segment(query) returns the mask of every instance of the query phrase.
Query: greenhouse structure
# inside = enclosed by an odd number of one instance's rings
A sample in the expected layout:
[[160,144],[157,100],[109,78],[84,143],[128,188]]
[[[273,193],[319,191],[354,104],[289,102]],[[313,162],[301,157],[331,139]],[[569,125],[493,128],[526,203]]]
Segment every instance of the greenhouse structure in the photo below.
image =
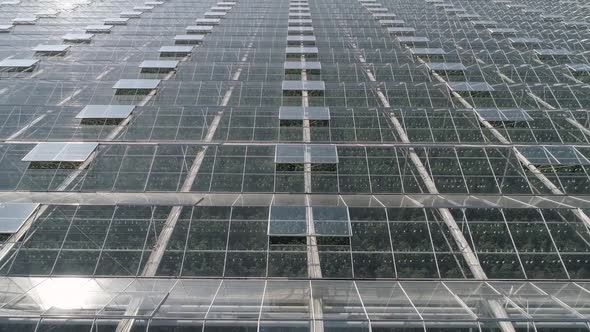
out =
[[0,0],[0,332],[590,332],[590,1],[579,0]]

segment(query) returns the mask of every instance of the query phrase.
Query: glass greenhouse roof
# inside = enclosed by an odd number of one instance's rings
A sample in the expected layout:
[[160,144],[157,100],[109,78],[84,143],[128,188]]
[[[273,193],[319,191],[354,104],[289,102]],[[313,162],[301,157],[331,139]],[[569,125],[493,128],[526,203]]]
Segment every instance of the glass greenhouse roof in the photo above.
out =
[[143,332],[165,331],[242,332],[446,332],[590,332],[590,292],[590,57],[588,7],[583,1],[437,0],[250,0],[201,2],[190,0],[43,0],[0,0],[0,285],[0,331]]

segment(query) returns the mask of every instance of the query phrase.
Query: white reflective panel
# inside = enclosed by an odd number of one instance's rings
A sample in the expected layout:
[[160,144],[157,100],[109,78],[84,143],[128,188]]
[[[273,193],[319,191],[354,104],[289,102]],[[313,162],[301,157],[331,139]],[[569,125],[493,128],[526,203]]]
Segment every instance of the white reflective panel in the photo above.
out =
[[227,11],[231,10],[231,7],[221,6],[215,6],[210,8],[211,11]]
[[220,23],[220,19],[214,18],[199,18],[201,19],[196,19],[195,21],[197,25],[217,25]]
[[437,62],[433,62],[431,63],[427,63],[426,65],[430,70],[435,71],[463,71],[467,69],[462,63],[447,63]]
[[8,59],[0,61],[0,69],[26,69],[36,65],[39,61],[40,60],[34,59]]
[[482,119],[489,121],[533,121],[533,117],[532,119],[525,110],[521,109],[485,109],[474,109]]
[[63,162],[81,162],[85,161],[98,145],[97,143],[56,143],[52,142],[48,143],[45,142],[37,144],[21,161],[44,162],[50,162],[54,161]]
[[275,163],[282,164],[280,163],[295,164],[301,164],[305,162],[305,145],[301,144],[281,144],[276,146],[275,153]]
[[304,62],[300,61],[288,61],[284,63],[284,69],[287,70],[304,70],[302,69],[311,70],[321,70],[321,64],[320,62],[312,61],[308,61]]
[[220,6],[232,6],[236,4],[236,2],[218,2],[217,5]]
[[510,42],[513,44],[537,44],[542,43],[542,40],[541,40],[537,38],[529,38],[519,37],[515,37],[513,38],[509,38]]
[[489,84],[485,82],[448,82],[447,84],[448,88],[452,91],[459,92],[479,92],[494,91],[494,88]]
[[307,234],[306,211],[306,206],[282,206],[272,205],[270,211],[269,218],[268,235],[273,236],[304,236]]
[[86,32],[94,33],[92,32],[101,33],[110,33],[110,32],[113,27],[113,25],[89,25],[85,27]]
[[160,54],[161,53],[166,53],[182,55],[189,55],[192,51],[194,47],[192,46],[164,46],[159,49]]
[[56,45],[39,45],[32,49],[33,51],[38,52],[46,52],[51,53],[60,52],[64,52],[68,50],[71,46],[69,45],[60,44]]
[[575,72],[590,72],[590,64],[567,64],[567,68]]
[[286,54],[317,54],[319,51],[317,47],[287,47],[286,50]]
[[323,81],[297,81],[294,80],[290,81],[282,81],[282,90],[285,91],[325,91],[325,85]]
[[121,12],[120,15],[121,18],[139,18],[143,12],[139,11],[124,11],[126,12]]
[[145,2],[144,5],[149,6],[155,6],[162,5],[165,3],[161,1],[147,1],[149,2]]
[[94,36],[93,34],[67,34],[62,37],[65,42],[87,42],[91,41]]
[[410,52],[414,55],[419,56],[440,55],[444,55],[448,53],[441,48],[410,48]]
[[198,44],[202,42],[205,36],[205,35],[194,34],[192,35],[177,35],[173,38],[177,44]]
[[189,33],[209,33],[213,31],[214,27],[215,26],[209,25],[197,25],[193,26],[187,26],[186,28],[186,32]]
[[0,25],[0,33],[3,32],[10,32],[12,30],[13,26],[14,25]]
[[176,68],[178,66],[179,62],[180,61],[170,60],[146,60],[142,62],[141,62],[139,66],[139,68],[144,69],[168,69],[172,70]]
[[0,203],[0,233],[6,234],[7,233],[15,233],[37,208],[39,204],[29,203]]
[[347,207],[322,207],[314,206],[312,209],[313,220],[316,236],[351,236],[352,234],[350,219],[348,209]]
[[33,17],[18,17],[14,19],[13,18],[12,23],[15,25],[20,25],[35,24],[38,19],[39,18]]
[[330,115],[328,107],[309,107],[287,106],[281,106],[279,110],[279,119],[282,120],[330,120]]
[[572,54],[569,50],[563,48],[559,48],[557,49],[535,49],[535,53],[538,55],[543,56],[567,56]]
[[160,80],[156,79],[120,79],[113,87],[113,89],[156,89],[160,83]]
[[129,18],[123,17],[110,17],[112,18],[107,18],[103,20],[104,24],[113,25],[126,25],[129,20]]
[[401,43],[425,43],[431,41],[426,37],[422,37],[404,36],[400,36],[396,39]]
[[76,115],[76,118],[83,119],[95,118],[106,119],[120,119],[127,118],[134,110],[135,106],[131,105],[86,105],[81,112]]

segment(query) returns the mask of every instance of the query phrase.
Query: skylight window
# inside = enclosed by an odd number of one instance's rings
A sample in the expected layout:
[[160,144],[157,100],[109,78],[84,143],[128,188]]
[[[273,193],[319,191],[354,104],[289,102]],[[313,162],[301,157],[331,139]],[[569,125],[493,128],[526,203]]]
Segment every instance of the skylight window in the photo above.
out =
[[301,95],[302,91],[314,92],[318,94],[322,94],[325,89],[325,85],[323,81],[307,81],[292,80],[288,81],[282,81],[282,89],[284,94],[290,94],[295,92],[295,95]]
[[426,66],[432,71],[450,72],[451,71],[465,71],[467,68],[461,63],[451,63],[437,62],[433,62],[431,63],[427,63]]
[[174,38],[175,43],[178,44],[198,44],[202,43],[205,36],[206,35],[192,34],[190,35],[176,35]]
[[508,122],[531,121],[533,120],[524,109],[488,109],[482,108],[484,109],[475,109],[475,111],[483,120],[495,122],[497,121]]
[[79,43],[90,43],[94,36],[93,34],[67,34],[63,36],[63,38],[64,42]]
[[220,12],[208,11],[210,12],[206,12],[202,15],[206,18],[223,18],[226,16],[226,12]]
[[490,20],[482,20],[478,21],[472,21],[473,26],[478,27],[482,27],[486,28],[495,27],[497,26],[498,22]]
[[314,32],[314,28],[312,27],[304,27],[300,26],[296,27],[290,26],[292,27],[288,27],[288,32],[289,34],[298,35],[312,35]]
[[13,18],[12,23],[15,25],[35,25],[38,19],[37,17],[18,17],[14,19]]
[[302,70],[306,70],[310,72],[311,73],[319,73],[321,69],[321,63],[319,62],[305,61],[307,62],[297,61],[289,61],[284,64],[285,73],[291,74],[292,73],[301,73]]
[[194,47],[192,46],[164,46],[159,49],[160,55],[162,57],[182,57],[191,55],[192,51]]
[[110,17],[112,18],[107,18],[103,20],[104,24],[109,25],[126,25],[129,20],[129,18],[121,17]]
[[32,50],[38,54],[45,55],[62,55],[66,53],[67,51],[71,46],[69,45],[59,44],[57,45],[39,45],[32,49]]
[[489,28],[488,31],[490,34],[494,35],[513,34],[517,32],[515,29],[511,28]]
[[489,84],[485,82],[447,82],[447,85],[450,90],[454,92],[487,92],[494,91],[494,88]]
[[412,35],[416,32],[415,28],[409,27],[390,27],[387,29],[390,34],[401,35]]
[[271,206],[269,215],[268,234],[270,236],[307,236],[306,207],[304,206]]
[[89,25],[84,29],[89,33],[110,33],[112,28],[113,28],[113,25]]
[[509,39],[512,44],[514,45],[518,45],[535,44],[539,44],[543,41],[537,38],[516,37],[515,37]]
[[28,71],[33,70],[35,66],[40,62],[36,59],[15,59],[7,59],[0,61],[0,71]]
[[152,73],[157,72],[167,72],[174,71],[178,65],[180,61],[170,60],[146,60],[139,64],[139,67],[143,73],[149,72]]
[[426,43],[430,41],[427,37],[423,37],[405,36],[398,36],[397,39],[400,43],[405,44],[422,44]]
[[156,79],[120,79],[112,88],[115,89],[117,94],[147,94],[156,89],[160,83],[160,80]]
[[191,33],[200,34],[205,34],[213,32],[214,26],[210,25],[196,25],[194,26],[187,26],[186,29],[187,34],[193,34]]
[[216,18],[201,18],[195,20],[196,25],[217,25],[220,23],[220,19]]
[[98,144],[96,143],[64,143],[44,142],[36,145],[26,156],[22,158],[22,161],[31,162],[69,162],[78,163],[86,161],[92,152],[97,148]]
[[311,26],[312,24],[312,20],[310,19],[289,19],[288,21],[288,25],[291,26]]
[[310,107],[288,106],[281,106],[279,110],[279,119],[282,120],[330,120],[330,113],[328,107]]
[[590,165],[590,161],[586,158],[573,146],[520,146],[516,148],[523,156],[525,156],[530,163],[537,166],[563,166]]
[[281,144],[276,146],[275,155],[275,163],[280,164],[302,164],[306,163],[315,164],[334,164],[338,163],[338,158],[336,146],[331,144]]
[[121,18],[139,18],[142,14],[144,12],[138,11],[124,11],[126,12],[121,12],[120,15]]
[[0,233],[5,234],[11,234],[17,232],[25,221],[33,214],[39,205],[40,204],[28,203],[0,203]]
[[337,207],[313,206],[312,210],[314,227],[316,236],[327,236],[348,237],[352,235],[352,231],[348,207]]
[[152,6],[137,6],[133,7],[133,10],[136,11],[150,11],[154,9],[154,7]]
[[58,12],[56,10],[48,9],[36,13],[35,16],[39,18],[53,18],[57,17]]
[[132,113],[136,106],[130,105],[88,105],[83,108],[81,112],[76,115],[76,118],[81,119],[125,119]]
[[590,72],[590,64],[567,64],[567,68],[573,72],[580,73],[586,73]]
[[406,23],[405,22],[404,20],[379,20],[379,22],[382,26],[387,27],[397,27],[402,26]]
[[299,36],[295,36],[289,35],[291,36],[287,36],[287,41],[288,45],[298,45],[311,46],[315,45],[316,41],[316,40],[315,36],[303,36],[305,35]]
[[440,56],[448,54],[441,48],[410,48],[410,51],[413,55],[418,56]]

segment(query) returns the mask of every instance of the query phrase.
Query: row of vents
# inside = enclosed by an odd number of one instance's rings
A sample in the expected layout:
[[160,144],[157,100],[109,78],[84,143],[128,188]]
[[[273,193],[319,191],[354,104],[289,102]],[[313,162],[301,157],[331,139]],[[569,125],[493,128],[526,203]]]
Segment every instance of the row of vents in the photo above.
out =
[[[324,237],[348,237],[352,236],[352,230],[349,212],[347,206],[309,206],[271,205],[269,211],[267,231],[267,235],[274,237],[304,237],[310,235]],[[0,203],[0,234],[11,234],[16,233],[24,223],[36,213],[39,206],[39,203]],[[313,231],[308,228],[308,220],[314,225]]]

